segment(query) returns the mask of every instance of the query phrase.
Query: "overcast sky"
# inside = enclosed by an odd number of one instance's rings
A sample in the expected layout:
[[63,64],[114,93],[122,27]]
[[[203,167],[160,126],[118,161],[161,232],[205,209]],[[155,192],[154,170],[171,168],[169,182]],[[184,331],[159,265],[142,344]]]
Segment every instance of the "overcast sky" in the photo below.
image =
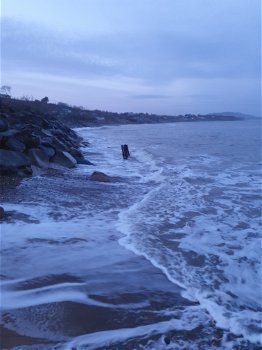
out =
[[261,74],[260,70],[261,52],[261,0],[1,0],[2,77],[1,84],[10,85],[14,96],[32,95],[35,99],[48,96],[51,101],[64,102],[75,105],[81,105],[90,109],[100,109],[112,111],[123,111],[144,112],[175,115],[189,113],[203,113],[229,111],[237,111],[256,115],[260,115],[261,101]]

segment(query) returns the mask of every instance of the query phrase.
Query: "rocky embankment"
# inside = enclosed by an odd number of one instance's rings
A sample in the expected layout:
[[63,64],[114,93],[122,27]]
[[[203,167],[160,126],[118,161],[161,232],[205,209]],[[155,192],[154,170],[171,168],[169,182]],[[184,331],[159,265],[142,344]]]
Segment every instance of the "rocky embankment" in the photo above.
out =
[[79,148],[82,141],[80,137],[72,130],[61,123],[55,116],[30,110],[26,104],[24,109],[17,110],[11,106],[7,106],[1,105],[0,128],[0,174],[6,176],[14,176],[23,177],[38,174],[49,169],[57,169],[72,168],[79,164],[92,164],[84,158]]

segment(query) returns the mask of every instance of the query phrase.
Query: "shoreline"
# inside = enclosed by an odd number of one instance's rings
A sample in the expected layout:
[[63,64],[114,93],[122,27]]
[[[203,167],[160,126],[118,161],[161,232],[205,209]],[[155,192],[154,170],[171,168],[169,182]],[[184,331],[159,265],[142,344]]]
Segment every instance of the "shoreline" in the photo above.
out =
[[[9,193],[8,201],[9,211],[13,212],[15,221],[5,222],[11,229],[3,234],[7,240],[12,240],[3,248],[4,258],[10,265],[15,260],[19,267],[14,276],[10,269],[3,277],[3,286],[7,280],[11,285],[6,290],[9,302],[17,300],[20,291],[26,295],[15,308],[4,311],[4,321],[11,319],[4,326],[13,327],[19,336],[16,345],[36,342],[29,349],[42,344],[41,349],[59,349],[65,349],[87,343],[91,344],[95,337],[104,337],[99,344],[94,341],[92,350],[106,345],[106,338],[113,342],[107,349],[115,349],[115,344],[122,341],[125,335],[131,334],[136,340],[127,339],[123,348],[132,350],[136,346],[151,344],[166,346],[168,340],[183,340],[187,346],[197,343],[204,346],[217,344],[218,349],[229,332],[217,328],[209,315],[195,302],[191,302],[181,296],[181,288],[170,282],[162,271],[155,267],[146,259],[120,246],[118,242],[123,235],[114,227],[119,213],[131,205],[126,199],[126,188],[133,186],[127,177],[115,183],[98,183],[89,181],[89,172],[95,170],[100,165],[91,168],[83,165],[77,168],[63,172],[51,172],[23,180],[15,189],[15,205],[14,196]],[[7,348],[9,333],[3,329]],[[184,311],[186,316],[189,309],[189,318],[180,319]],[[38,294],[44,294],[45,300],[39,299]],[[30,266],[39,266],[33,273]],[[42,339],[49,342],[47,346],[41,343]],[[172,323],[177,319],[181,323]],[[192,318],[196,322],[191,326]],[[27,323],[34,319],[35,323]],[[44,325],[44,332],[40,325]],[[24,213],[19,216],[19,211]],[[27,326],[23,328],[25,321]],[[14,290],[19,292],[10,293]]]
[[[3,302],[7,309],[3,310],[2,347],[7,348],[15,346],[39,344],[40,338],[49,344],[45,347],[50,350],[50,345],[60,343],[62,333],[78,336],[80,331],[90,333],[101,330],[112,330],[123,326],[132,327],[148,323],[154,313],[154,309],[170,307],[177,303],[179,307],[191,303],[182,298],[174,285],[157,269],[142,257],[137,256],[119,245],[118,241],[120,237],[112,224],[112,218],[107,214],[111,206],[111,202],[101,206],[101,196],[105,199],[110,192],[124,189],[123,184],[112,184],[91,183],[85,174],[81,175],[73,170],[63,174],[47,174],[23,180],[8,197],[5,203],[7,213],[11,213],[14,218],[3,223],[2,236],[3,270],[2,268]],[[63,322],[58,336],[53,334],[50,339],[38,329],[41,323],[32,324],[27,331],[23,330],[23,323],[41,310],[39,321],[43,322],[52,334],[53,321],[48,317],[50,306],[54,311],[57,319],[69,312],[76,317],[82,312],[85,322],[71,321],[64,316],[59,322]],[[99,221],[94,221],[95,229],[91,223],[86,234],[85,226],[92,217],[85,217],[85,210],[81,202],[84,198],[99,207],[97,215],[102,216],[108,232],[101,231]],[[79,271],[66,262],[61,272],[60,263],[72,249],[79,253],[86,251],[87,256],[71,256],[85,266]],[[59,294],[64,283],[74,283],[73,280],[80,284],[72,287],[75,292],[68,291],[68,297]],[[53,287],[57,297],[46,294],[46,301],[37,300],[37,293],[44,293]],[[48,223],[54,226],[53,231],[47,233],[44,226]],[[42,254],[48,256],[51,262],[37,260]],[[84,287],[90,298],[86,300],[81,291]],[[25,298],[18,298],[20,290],[29,295]],[[57,231],[56,227],[65,232],[54,236],[53,232]],[[140,321],[135,319],[137,312],[143,317]],[[26,243],[27,256],[21,255]],[[38,269],[31,271],[31,266],[36,266],[38,261]],[[8,308],[15,303],[18,302],[17,307]],[[76,300],[73,293],[81,295]],[[13,321],[6,321],[10,318],[16,320],[12,327]],[[13,289],[18,291],[18,295],[12,293]],[[57,253],[62,255],[57,261]],[[126,273],[130,279],[125,280]],[[52,249],[55,255],[49,254]],[[110,251],[110,260],[108,254],[103,254]],[[162,319],[167,317],[153,316]],[[71,233],[76,229],[80,232]],[[85,324],[88,319],[90,324]],[[12,242],[8,243],[10,237]],[[36,228],[38,233],[34,233]]]

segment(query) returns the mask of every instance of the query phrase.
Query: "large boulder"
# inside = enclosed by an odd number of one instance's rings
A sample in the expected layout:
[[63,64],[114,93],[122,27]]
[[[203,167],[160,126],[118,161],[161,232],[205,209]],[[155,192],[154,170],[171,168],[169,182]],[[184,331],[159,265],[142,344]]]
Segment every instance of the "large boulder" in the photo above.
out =
[[8,130],[1,132],[0,131],[0,136],[3,137],[8,137],[15,136],[21,133],[20,132],[20,131],[16,129],[8,129]]
[[5,149],[10,150],[22,152],[25,150],[25,146],[22,142],[17,139],[13,137],[9,137],[5,143]]
[[33,148],[28,151],[28,156],[31,161],[32,164],[41,168],[49,168],[49,158],[44,151],[39,148]]
[[54,137],[46,137],[42,139],[42,144],[46,146],[50,146],[59,151],[66,151],[67,149],[66,145],[62,142],[57,139],[57,138],[53,136]]
[[60,165],[68,168],[72,168],[76,166],[77,162],[75,158],[72,155],[65,151],[58,151],[54,157],[52,158],[52,162],[56,163]]
[[27,149],[34,148],[38,148],[40,146],[41,142],[41,138],[39,136],[31,134],[31,133],[26,132],[26,133],[24,132],[21,137],[21,143],[22,141],[25,145]]
[[41,145],[39,148],[50,158],[54,156],[56,152],[54,148],[50,146]]
[[0,132],[2,132],[8,130],[9,126],[7,120],[5,118],[1,117],[0,118]]
[[84,157],[79,149],[75,148],[71,148],[70,150],[70,154],[75,158],[78,164],[93,165],[95,165],[86,159]]
[[12,167],[16,168],[23,167],[29,165],[29,161],[25,156],[25,155],[20,152],[16,151],[6,150],[0,149],[0,167],[5,168]]
[[44,136],[51,137],[53,136],[52,132],[50,130],[46,129],[42,129],[41,132]]
[[93,163],[84,158],[84,156],[80,155],[81,156],[76,156],[75,158],[78,164],[87,165],[94,165]]
[[101,172],[96,171],[91,174],[90,179],[91,181],[104,182],[111,182],[112,180],[112,178],[104,173],[102,172]]
[[65,167],[72,168],[78,163],[85,164],[90,164],[90,162],[84,158],[82,153],[79,149],[81,138],[72,130],[56,119],[56,111],[43,110],[43,104],[35,105],[23,102],[14,101],[14,106],[5,106],[5,109],[1,110],[0,121],[0,173],[6,175],[19,175],[23,176],[34,175],[42,172],[49,168],[54,168],[64,170]]

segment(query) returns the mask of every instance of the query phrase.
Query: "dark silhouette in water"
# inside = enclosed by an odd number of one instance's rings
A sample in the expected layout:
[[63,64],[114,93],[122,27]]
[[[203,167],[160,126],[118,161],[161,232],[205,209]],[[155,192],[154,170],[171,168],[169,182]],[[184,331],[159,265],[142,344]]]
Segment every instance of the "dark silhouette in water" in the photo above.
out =
[[122,145],[121,146],[122,151],[123,159],[128,159],[128,158],[130,155],[128,147],[128,145],[126,144]]

